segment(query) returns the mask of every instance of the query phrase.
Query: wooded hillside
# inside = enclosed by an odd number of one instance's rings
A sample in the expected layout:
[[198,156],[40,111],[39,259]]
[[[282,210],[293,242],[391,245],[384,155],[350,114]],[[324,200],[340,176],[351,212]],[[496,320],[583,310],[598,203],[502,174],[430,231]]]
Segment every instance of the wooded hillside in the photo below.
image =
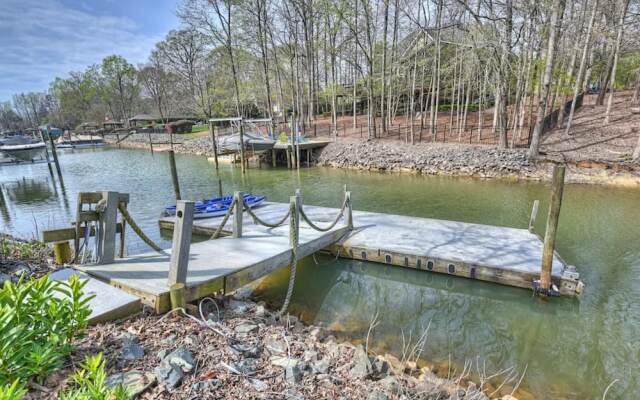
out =
[[442,121],[436,111],[450,115],[449,132],[464,133],[474,124],[495,134],[497,146],[506,147],[526,136],[530,145],[530,157],[536,157],[548,115],[556,108],[555,123],[570,131],[579,94],[588,91],[598,93],[598,103],[608,105],[602,123],[608,124],[616,88],[634,88],[636,107],[640,88],[640,3],[636,0],[548,0],[544,1],[522,0],[353,0],[184,0],[177,11],[183,26],[158,43],[144,65],[133,66],[120,56],[109,56],[100,64],[55,80],[47,93],[21,93],[0,108],[0,127],[34,126],[46,121],[69,128],[88,120],[100,121],[106,118],[125,121],[139,111],[163,116],[192,113],[202,118],[237,115],[275,117],[311,124],[319,117],[328,117],[335,132],[338,116],[350,115],[355,127],[359,114],[366,114],[366,138],[383,137],[396,117],[405,116],[407,127],[405,141],[415,143],[417,134],[435,136]]

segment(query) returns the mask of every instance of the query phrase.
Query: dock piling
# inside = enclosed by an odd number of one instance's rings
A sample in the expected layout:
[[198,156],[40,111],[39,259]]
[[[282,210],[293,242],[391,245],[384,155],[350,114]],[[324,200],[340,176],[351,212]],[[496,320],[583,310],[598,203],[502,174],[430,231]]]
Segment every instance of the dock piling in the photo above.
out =
[[[170,285],[170,294],[171,310],[186,310],[185,285],[184,283],[177,283]],[[179,316],[181,312],[177,312]]]
[[277,150],[273,149],[271,150],[272,166],[274,169],[276,166],[276,151]]
[[553,169],[553,174],[551,198],[546,226],[544,241],[540,279],[540,288],[543,290],[548,290],[551,283],[551,275],[555,244],[557,230],[563,195],[565,172],[565,165],[555,165]]
[[176,201],[181,200],[181,196],[178,177],[176,164],[174,151],[172,150],[168,151],[169,155],[170,165],[172,180],[173,185],[176,199]]
[[241,191],[235,191],[234,196],[235,206],[233,224],[233,238],[242,238],[242,229],[243,207],[244,207],[243,202],[243,197]]
[[47,127],[47,133],[48,139],[50,143],[54,162],[59,178],[62,180],[62,174],[58,158],[57,151],[55,145],[55,143],[52,137],[48,125]]
[[240,126],[239,132],[240,136],[240,146],[241,166],[241,170],[243,174],[246,172],[247,160],[245,155],[244,138],[244,121],[242,117],[241,117],[239,122]]
[[185,284],[187,275],[190,247],[192,235],[194,208],[195,203],[191,201],[178,201],[176,206],[175,225],[172,242],[172,250],[169,268],[168,283],[170,287],[175,284]]
[[217,171],[219,168],[218,158],[217,153],[217,147],[215,129],[212,122],[209,122],[209,130],[211,135],[212,141],[212,145],[214,157],[215,167]]

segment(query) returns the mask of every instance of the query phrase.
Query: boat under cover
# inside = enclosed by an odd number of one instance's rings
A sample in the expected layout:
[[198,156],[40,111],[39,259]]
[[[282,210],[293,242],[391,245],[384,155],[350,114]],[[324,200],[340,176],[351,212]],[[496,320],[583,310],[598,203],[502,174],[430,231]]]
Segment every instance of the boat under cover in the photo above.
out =
[[[194,219],[199,219],[223,216],[227,213],[233,201],[233,196],[228,196],[218,197],[195,202],[194,211]],[[259,206],[266,200],[266,196],[256,196],[248,193],[243,195],[245,204],[252,208]],[[175,215],[176,211],[176,205],[171,205],[166,207],[165,208],[165,215]]]
[[[266,151],[271,149],[276,145],[276,140],[253,133],[244,133],[243,136],[244,147],[245,151],[260,152]],[[240,145],[240,133],[220,137],[218,141],[218,150],[220,154],[239,152],[241,148]]]
[[27,136],[17,135],[3,139],[0,139],[0,151],[13,158],[26,161],[32,161],[41,157],[46,149],[45,143]]

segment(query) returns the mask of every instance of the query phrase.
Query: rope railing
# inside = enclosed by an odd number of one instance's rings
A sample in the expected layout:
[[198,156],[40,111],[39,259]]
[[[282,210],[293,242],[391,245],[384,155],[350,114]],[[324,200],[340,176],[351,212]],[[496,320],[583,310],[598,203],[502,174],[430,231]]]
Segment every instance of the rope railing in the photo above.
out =
[[297,217],[297,213],[300,209],[299,200],[299,196],[291,196],[290,201],[289,209],[288,213],[291,218],[289,218],[290,228],[289,233],[292,255],[291,266],[287,292],[285,296],[285,299],[280,310],[278,311],[278,315],[282,316],[287,310],[291,300],[295,283],[295,279],[297,270],[297,266],[299,237],[299,220]]
[[312,228],[318,231],[323,232],[327,232],[335,227],[340,220],[344,215],[344,213],[348,205],[348,200],[345,196],[345,199],[339,212],[337,216],[331,224],[327,227],[323,228],[315,224],[307,215],[304,211],[303,207],[300,203],[299,210],[300,214],[304,221]]
[[236,205],[236,200],[234,199],[229,209],[225,215],[221,223],[211,237],[210,240],[214,240],[218,238],[221,234],[223,229],[232,213]]
[[278,222],[272,223],[266,222],[255,214],[250,206],[246,202],[243,197],[243,204],[244,208],[247,212],[253,219],[254,223],[262,225],[271,228],[275,228],[280,226],[284,224],[289,217],[293,214],[290,207],[288,211]]
[[[253,220],[255,224],[264,226],[268,228],[276,228],[284,225],[287,220],[289,221],[289,238],[292,254],[290,263],[291,267],[287,291],[284,301],[278,313],[280,316],[286,313],[291,301],[297,270],[300,221],[300,217],[313,229],[320,232],[327,232],[334,228],[345,215],[345,211],[348,211],[346,224],[350,230],[352,227],[352,216],[350,192],[345,192],[345,198],[338,214],[334,220],[326,227],[322,227],[312,221],[310,217],[306,214],[301,204],[299,191],[297,191],[295,196],[291,196],[289,207],[287,212],[275,222],[268,222],[254,212],[251,206],[247,204],[243,196],[238,191],[234,195],[234,199],[224,217],[215,232],[211,237],[212,240],[218,238],[222,232],[228,220],[235,210],[241,214],[245,211]],[[242,224],[242,215],[238,215],[234,221],[234,237],[241,237],[241,226],[236,226],[236,224]],[[238,211],[238,207],[243,208]]]
[[119,203],[118,208],[125,221],[129,224],[131,228],[140,238],[142,240],[154,250],[164,254],[163,249],[147,236],[133,219],[124,205],[124,203]]

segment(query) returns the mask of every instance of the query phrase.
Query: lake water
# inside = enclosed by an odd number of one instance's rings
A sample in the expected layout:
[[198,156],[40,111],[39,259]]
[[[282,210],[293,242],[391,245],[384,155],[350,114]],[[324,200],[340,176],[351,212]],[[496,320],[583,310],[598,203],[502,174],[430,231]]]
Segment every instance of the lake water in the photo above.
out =
[[[433,364],[440,374],[461,373],[465,363],[473,363],[473,372],[486,371],[486,376],[508,367],[519,373],[526,372],[522,387],[537,398],[598,399],[613,381],[607,399],[640,399],[640,191],[597,186],[567,185],[556,248],[568,263],[576,265],[587,288],[581,299],[554,299],[547,301],[532,297],[530,291],[420,271],[320,256],[303,261],[297,278],[292,307],[305,321],[326,325],[339,335],[360,342],[366,335],[371,320],[378,315],[378,324],[371,337],[371,349],[401,355],[403,346],[429,329],[423,358]],[[222,166],[219,175],[225,193],[240,190],[268,195],[269,200],[285,202],[298,186],[302,189],[305,203],[337,207],[341,202],[344,183],[352,193],[355,209],[523,228],[527,226],[531,205],[536,198],[542,200],[536,231],[543,232],[550,189],[544,184],[370,173],[320,168],[304,169],[298,172],[281,169],[250,169],[244,177],[238,168]],[[167,154],[130,150],[100,149],[60,152],[65,185],[52,178],[46,165],[0,167],[0,230],[31,238],[44,229],[67,226],[74,217],[77,192],[109,190],[131,193],[130,209],[134,218],[151,237],[169,248],[166,234],[163,239],[156,222],[163,206],[172,202],[173,196]],[[198,199],[218,193],[218,177],[213,166],[200,156],[177,156],[183,198]],[[260,283],[258,297],[276,305],[284,296],[288,274],[282,269]],[[131,231],[127,236],[131,253],[147,250]]]

